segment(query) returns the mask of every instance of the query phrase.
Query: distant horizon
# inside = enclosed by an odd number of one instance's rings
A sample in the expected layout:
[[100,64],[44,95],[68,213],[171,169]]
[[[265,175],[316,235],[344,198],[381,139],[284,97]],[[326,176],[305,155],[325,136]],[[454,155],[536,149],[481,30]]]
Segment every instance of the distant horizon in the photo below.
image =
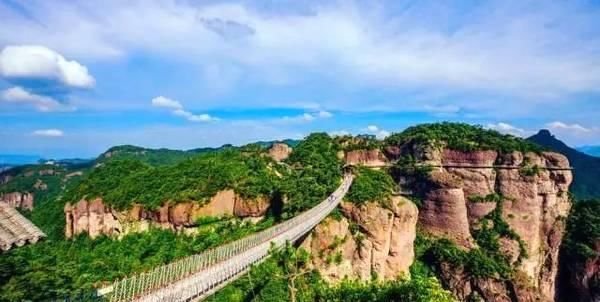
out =
[[[12,154],[0,152],[0,164],[12,164],[4,160],[5,157],[15,156],[16,157],[31,157],[36,159],[24,164],[34,163],[41,160],[66,160],[70,159],[93,160],[113,147],[124,146],[129,145],[146,149],[166,149],[176,151],[189,151],[202,148],[218,148],[226,145],[241,146],[252,143],[259,142],[284,141],[287,140],[300,140],[304,137],[298,138],[267,139],[232,144],[234,143],[228,143],[212,146],[199,146],[188,148],[171,148],[167,146],[149,146],[130,144],[118,144],[110,146],[103,150],[95,154],[91,154],[86,156],[80,155],[61,157],[44,156],[39,154],[29,154],[25,153],[21,154],[14,153]],[[568,146],[581,152],[589,155],[596,156],[581,150],[585,148],[596,147],[600,147],[600,144],[596,145],[584,145],[578,146],[572,145],[564,141],[554,133],[550,131],[551,134],[555,136],[559,140],[565,142]],[[327,133],[330,135],[352,135],[354,136],[369,133]],[[527,136],[521,138],[525,139],[537,133],[542,130],[548,130],[543,128]],[[314,132],[320,132],[319,130]],[[402,130],[397,131],[401,132]]]

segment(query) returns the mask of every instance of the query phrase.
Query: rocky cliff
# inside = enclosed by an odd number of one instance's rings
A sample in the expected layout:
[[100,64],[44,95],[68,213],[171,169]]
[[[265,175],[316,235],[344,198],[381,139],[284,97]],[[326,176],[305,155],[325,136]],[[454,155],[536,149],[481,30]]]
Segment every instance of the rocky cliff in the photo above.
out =
[[408,274],[408,270],[414,259],[414,249],[413,244],[416,234],[416,226],[418,214],[417,207],[409,200],[400,196],[392,197],[389,207],[383,206],[375,201],[360,205],[345,202],[341,204],[342,216],[337,218],[329,217],[316,227],[303,242],[302,246],[312,254],[312,265],[320,272],[324,279],[330,282],[337,282],[345,278],[367,281],[375,278],[387,280],[394,279],[403,274]]
[[[499,220],[507,223],[510,232],[515,232],[513,238],[499,237],[499,248],[516,270],[510,280],[498,280],[475,278],[440,265],[442,280],[462,299],[475,295],[481,296],[487,301],[554,301],[558,265],[558,254],[567,216],[571,205],[567,191],[573,178],[566,157],[553,152],[533,153],[484,151],[462,152],[447,149],[415,148],[409,151],[418,161],[432,166],[425,187],[413,181],[412,185],[424,201],[419,213],[419,226],[424,232],[437,237],[449,238],[464,249],[470,249],[478,246],[473,234],[490,223],[493,210],[499,212]],[[411,186],[411,180],[404,181]]]
[[25,192],[12,192],[10,193],[0,194],[0,202],[4,202],[15,208],[20,208],[29,210],[33,210],[33,206],[34,206],[33,202],[34,198],[33,197],[33,193]]
[[144,231],[152,226],[175,230],[192,231],[200,217],[224,217],[233,216],[244,218],[260,219],[265,215],[271,204],[267,198],[245,199],[235,194],[233,190],[225,190],[219,192],[206,203],[201,205],[195,202],[186,202],[174,204],[165,203],[160,208],[153,210],[144,209],[139,204],[126,211],[116,211],[106,206],[100,198],[89,200],[84,199],[74,204],[66,204],[64,208],[66,223],[65,234],[68,239],[83,232],[93,238],[103,234],[114,236],[118,236],[132,232]]
[[359,165],[367,167],[381,167],[387,165],[388,161],[384,154],[378,149],[371,149],[369,150],[354,150],[345,152],[345,160],[346,164],[351,165]]
[[[368,280],[373,276],[390,279],[407,272],[414,259],[413,244],[416,226],[426,236],[449,239],[464,251],[480,248],[476,236],[479,231],[493,223],[491,215],[498,213],[499,222],[506,222],[507,232],[515,236],[498,238],[499,251],[514,270],[509,277],[476,277],[462,268],[445,263],[436,263],[438,275],[444,284],[462,301],[481,296],[486,301],[554,301],[558,263],[558,255],[567,216],[571,206],[568,191],[572,178],[568,160],[560,154],[549,152],[533,153],[485,151],[464,152],[415,144],[410,146],[386,148],[390,162],[409,157],[414,159],[411,168],[402,167],[390,170],[404,192],[412,192],[417,199],[421,199],[419,210],[405,198],[395,197],[391,209],[374,202],[360,206],[344,203],[341,207],[342,217],[338,220],[330,218],[319,225],[302,244],[313,254],[313,264],[329,282],[335,282],[345,277]],[[388,162],[383,155],[375,151],[357,151],[346,153],[346,163],[368,165]],[[406,170],[414,173],[403,174]]]

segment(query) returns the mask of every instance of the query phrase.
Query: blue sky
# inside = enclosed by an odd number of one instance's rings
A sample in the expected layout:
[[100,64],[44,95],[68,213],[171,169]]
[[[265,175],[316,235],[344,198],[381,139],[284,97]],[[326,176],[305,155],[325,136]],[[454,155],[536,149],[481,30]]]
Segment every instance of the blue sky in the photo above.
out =
[[46,157],[92,157],[113,145],[124,144],[185,149],[229,143],[240,144],[257,140],[299,138],[315,130],[333,133],[371,133],[382,137],[416,123],[446,120],[468,122],[526,137],[541,128],[548,128],[571,145],[600,144],[600,6],[594,1],[172,1],[32,1],[0,0],[0,149],[0,153],[36,154]]

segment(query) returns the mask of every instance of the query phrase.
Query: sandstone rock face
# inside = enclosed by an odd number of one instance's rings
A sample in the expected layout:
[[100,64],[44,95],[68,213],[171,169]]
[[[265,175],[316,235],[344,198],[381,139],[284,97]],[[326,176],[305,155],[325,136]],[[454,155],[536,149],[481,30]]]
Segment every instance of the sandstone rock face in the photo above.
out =
[[318,225],[301,245],[313,254],[312,264],[328,282],[338,282],[344,277],[366,281],[374,277],[387,280],[394,279],[403,274],[408,274],[408,269],[414,259],[414,250],[413,245],[416,234],[416,226],[418,215],[418,211],[415,205],[407,199],[402,197],[393,197],[390,208],[385,208],[376,202],[372,202],[358,206],[348,203],[341,203],[343,217],[338,221],[332,218],[328,218]]
[[34,197],[33,193],[25,192],[13,192],[0,195],[0,201],[6,203],[15,208],[20,208],[29,210],[33,210],[33,206]]
[[374,149],[370,150],[355,150],[346,152],[345,156],[345,160],[346,164],[351,165],[360,165],[368,167],[380,167],[385,165],[388,161],[384,154],[378,149]]
[[97,198],[90,201],[84,199],[72,205],[67,203],[64,209],[66,220],[65,234],[68,239],[83,232],[93,238],[103,234],[111,236],[120,236],[132,232],[139,232],[146,231],[152,226],[168,229],[189,231],[195,227],[197,219],[201,217],[214,216],[221,217],[226,216],[249,217],[260,218],[264,216],[270,206],[270,201],[266,198],[261,198],[250,200],[237,196],[233,190],[225,190],[219,192],[203,205],[193,202],[186,202],[175,204],[166,203],[154,210],[148,210],[137,204],[127,211],[118,212],[104,205],[101,198]]
[[291,154],[292,150],[293,149],[286,144],[282,143],[274,143],[269,150],[269,156],[271,156],[274,160],[278,161],[282,161],[286,159]]
[[419,225],[423,230],[431,235],[448,238],[467,249],[476,246],[472,236],[473,229],[478,227],[480,220],[496,208],[496,202],[474,202],[472,197],[483,197],[490,194],[499,194],[505,197],[502,210],[502,217],[524,242],[528,257],[524,258],[520,264],[515,264],[520,250],[517,241],[503,238],[500,242],[502,251],[511,258],[526,281],[527,286],[513,282],[505,282],[499,283],[493,280],[472,279],[468,280],[455,280],[463,277],[448,271],[448,278],[443,281],[453,289],[459,298],[466,298],[473,290],[487,301],[554,301],[555,293],[555,283],[558,267],[558,252],[564,229],[564,218],[568,215],[571,204],[568,197],[568,187],[572,180],[572,176],[567,159],[560,154],[548,152],[540,154],[515,152],[503,154],[494,151],[462,152],[451,150],[421,150],[413,151],[416,157],[437,167],[430,173],[432,185],[424,193],[423,206],[419,214]]
[[252,217],[256,218],[265,216],[265,215],[271,204],[270,200],[265,197],[261,197],[254,199],[247,199],[236,197],[234,205],[234,209],[233,214],[238,217]]

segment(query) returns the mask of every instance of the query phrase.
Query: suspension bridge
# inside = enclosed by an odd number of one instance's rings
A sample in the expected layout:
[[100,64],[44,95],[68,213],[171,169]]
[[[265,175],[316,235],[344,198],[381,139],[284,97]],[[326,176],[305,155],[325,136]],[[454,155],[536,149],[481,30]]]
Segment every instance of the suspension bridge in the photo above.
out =
[[139,302],[162,302],[201,301],[244,274],[254,265],[259,263],[269,256],[269,252],[272,247],[279,248],[287,242],[294,242],[309,232],[337,206],[346,194],[353,180],[353,174],[346,173],[340,186],[326,199],[314,207],[288,220],[270,228],[246,237],[193,256],[188,257],[169,264],[157,267],[150,271],[116,281],[110,286],[99,290],[98,295],[105,297],[107,301],[114,302],[134,301]]

